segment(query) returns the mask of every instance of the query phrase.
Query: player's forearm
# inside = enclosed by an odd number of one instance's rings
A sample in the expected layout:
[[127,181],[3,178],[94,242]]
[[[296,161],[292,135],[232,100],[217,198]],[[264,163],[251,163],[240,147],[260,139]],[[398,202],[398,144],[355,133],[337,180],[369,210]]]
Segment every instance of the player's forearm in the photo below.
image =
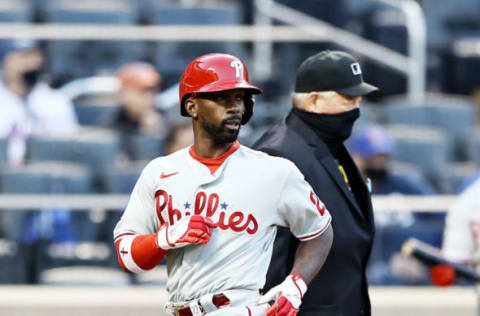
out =
[[333,240],[333,230],[331,224],[330,227],[321,235],[311,240],[300,242],[296,253],[293,267],[290,273],[292,275],[297,273],[300,274],[307,285],[311,282],[316,275],[321,269],[329,253]]
[[160,263],[164,256],[166,255],[167,251],[159,248],[156,241],[157,237],[157,233],[149,235],[129,235],[117,241],[115,244],[119,263],[126,272],[140,273],[146,270],[150,270]]

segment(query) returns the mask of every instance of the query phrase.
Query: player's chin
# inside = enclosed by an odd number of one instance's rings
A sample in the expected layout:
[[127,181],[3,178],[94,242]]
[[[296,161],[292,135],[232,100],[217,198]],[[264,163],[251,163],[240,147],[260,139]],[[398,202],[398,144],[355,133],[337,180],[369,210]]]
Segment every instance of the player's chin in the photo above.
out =
[[238,137],[240,129],[240,125],[235,129],[231,129],[226,126],[225,126],[222,137],[226,142],[234,142]]

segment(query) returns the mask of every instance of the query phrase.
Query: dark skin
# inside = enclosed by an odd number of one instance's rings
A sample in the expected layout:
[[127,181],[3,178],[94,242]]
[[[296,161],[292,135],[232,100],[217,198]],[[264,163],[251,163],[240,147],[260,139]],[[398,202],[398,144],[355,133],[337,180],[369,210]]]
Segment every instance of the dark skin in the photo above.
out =
[[328,255],[333,242],[333,230],[331,224],[324,233],[317,237],[311,240],[300,242],[296,252],[293,268],[290,273],[292,275],[296,273],[300,274],[307,285],[311,282],[321,269]]
[[[245,91],[240,89],[235,89],[193,96],[187,99],[185,104],[185,108],[192,118],[195,151],[198,156],[205,158],[215,158],[220,156],[226,152],[237,138],[241,126],[241,122],[245,108],[244,101]],[[324,263],[330,250],[333,240],[333,230],[331,226],[323,234],[311,240],[301,242],[297,249],[294,264],[290,274],[299,273],[305,281],[308,285],[320,270]]]
[[244,99],[245,95],[245,91],[240,89],[201,94],[195,97],[191,97],[186,100],[185,107],[192,118],[194,137],[195,152],[201,157],[206,158],[215,158],[220,156],[226,152],[237,138],[241,125],[241,120],[245,111]]

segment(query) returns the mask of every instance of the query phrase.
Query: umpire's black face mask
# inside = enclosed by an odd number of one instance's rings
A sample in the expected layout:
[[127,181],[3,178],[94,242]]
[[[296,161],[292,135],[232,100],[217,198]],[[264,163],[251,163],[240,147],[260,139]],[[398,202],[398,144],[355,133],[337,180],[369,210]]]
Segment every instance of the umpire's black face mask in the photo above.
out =
[[354,123],[360,115],[360,110],[357,108],[349,111],[336,114],[319,114],[305,111],[297,108],[293,108],[293,112],[296,114],[317,133],[322,140],[329,145],[340,145],[347,139],[350,137]]

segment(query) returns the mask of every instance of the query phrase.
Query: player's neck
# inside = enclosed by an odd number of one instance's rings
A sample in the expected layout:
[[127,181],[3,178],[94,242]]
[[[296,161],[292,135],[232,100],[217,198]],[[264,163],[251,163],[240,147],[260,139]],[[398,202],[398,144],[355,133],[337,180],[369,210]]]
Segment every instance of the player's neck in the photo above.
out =
[[233,142],[218,144],[213,143],[213,141],[209,139],[203,139],[202,141],[198,141],[195,138],[194,145],[194,150],[197,155],[202,158],[216,158],[221,156],[227,152],[230,148],[232,146]]

